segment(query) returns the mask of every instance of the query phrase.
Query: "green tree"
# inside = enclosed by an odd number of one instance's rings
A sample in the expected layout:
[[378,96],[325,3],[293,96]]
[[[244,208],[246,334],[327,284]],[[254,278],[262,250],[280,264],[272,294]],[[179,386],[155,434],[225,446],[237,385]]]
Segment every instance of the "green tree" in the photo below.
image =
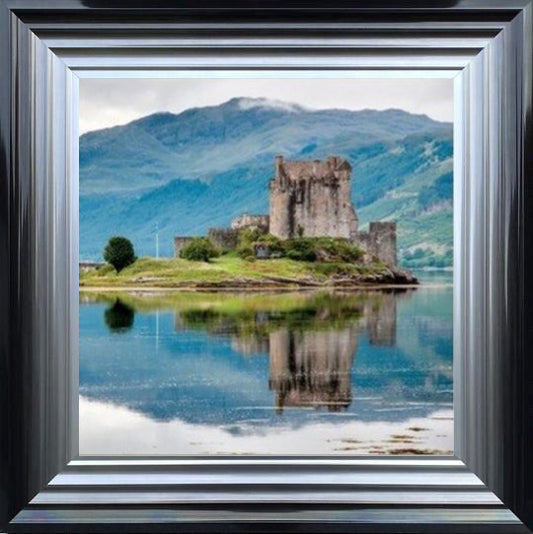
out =
[[188,260],[209,262],[211,258],[219,256],[220,252],[210,239],[205,237],[199,237],[191,240],[180,252],[180,257]]
[[115,236],[110,238],[104,250],[103,256],[106,262],[110,264],[119,272],[126,267],[131,264],[137,259],[135,255],[133,245],[127,238],[119,236]]

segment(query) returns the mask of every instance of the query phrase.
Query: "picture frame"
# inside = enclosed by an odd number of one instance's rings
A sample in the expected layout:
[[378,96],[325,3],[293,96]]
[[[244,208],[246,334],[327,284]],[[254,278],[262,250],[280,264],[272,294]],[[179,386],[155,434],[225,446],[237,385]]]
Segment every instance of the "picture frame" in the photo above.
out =
[[[533,363],[527,354],[531,344],[532,245],[533,107],[533,6],[531,0],[483,0],[286,2],[158,1],[146,6],[142,2],[111,0],[0,0],[0,402],[1,530],[8,532],[480,532],[528,533],[533,527]],[[175,70],[204,75],[218,71],[229,73],[248,69],[374,73],[391,69],[409,77],[429,72],[455,76],[454,173],[454,374],[455,457],[244,457],[102,458],[78,457],[78,332],[78,185],[77,84],[80,76],[170,76]]]

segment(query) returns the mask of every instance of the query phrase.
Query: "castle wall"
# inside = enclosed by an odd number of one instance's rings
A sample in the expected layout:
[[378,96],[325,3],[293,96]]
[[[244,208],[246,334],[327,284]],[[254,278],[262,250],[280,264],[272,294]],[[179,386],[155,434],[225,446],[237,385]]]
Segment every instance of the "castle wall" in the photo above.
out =
[[244,214],[232,220],[231,224],[231,228],[238,230],[247,228],[258,229],[266,233],[269,231],[269,215],[256,215]]
[[378,258],[385,263],[391,266],[397,266],[397,246],[396,223],[390,221],[370,222],[369,232],[358,232],[354,241],[364,249],[365,249],[370,256]]
[[239,239],[240,230],[231,228],[210,228],[208,231],[208,237],[217,245],[221,252],[225,252],[233,250],[237,247]]
[[374,244],[373,245],[376,251],[376,255],[385,263],[392,266],[397,266],[397,249],[396,226],[396,222],[387,221],[385,222],[371,222],[369,226],[369,233]]
[[269,232],[281,239],[287,239],[293,235],[293,226],[290,215],[292,200],[292,194],[289,190],[273,180],[270,184],[270,227]]
[[369,255],[374,256],[375,254],[376,256],[375,251],[371,250],[371,244],[369,232],[364,232],[360,231],[362,232],[357,232],[355,240],[355,243],[366,251]]

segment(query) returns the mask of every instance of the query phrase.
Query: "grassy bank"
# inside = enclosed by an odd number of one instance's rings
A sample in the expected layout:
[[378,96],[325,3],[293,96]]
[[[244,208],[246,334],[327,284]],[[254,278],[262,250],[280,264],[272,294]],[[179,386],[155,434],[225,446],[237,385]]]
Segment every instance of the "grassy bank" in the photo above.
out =
[[[402,283],[398,275],[383,264],[377,263],[369,265],[342,263],[305,262],[285,258],[250,261],[231,255],[224,255],[209,262],[198,262],[175,258],[156,259],[152,258],[142,258],[118,273],[109,265],[80,274],[80,287],[98,287],[102,288],[127,287],[181,288],[190,287],[208,288],[265,287],[317,287],[331,285],[358,285],[388,283]],[[403,283],[410,283],[407,279]]]

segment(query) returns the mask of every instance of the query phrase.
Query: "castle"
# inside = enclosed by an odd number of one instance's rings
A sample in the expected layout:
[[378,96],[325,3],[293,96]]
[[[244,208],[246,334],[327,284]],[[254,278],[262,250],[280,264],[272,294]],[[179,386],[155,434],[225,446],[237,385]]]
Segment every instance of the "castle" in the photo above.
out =
[[[362,247],[370,256],[378,258],[390,266],[397,266],[396,233],[396,223],[391,221],[383,222],[371,222],[368,231],[362,233],[358,228],[358,219],[351,198],[351,182],[352,168],[348,161],[338,156],[330,156],[324,161],[319,160],[305,161],[285,161],[282,156],[275,156],[275,173],[269,184],[270,200],[269,215],[253,215],[245,214],[233,220],[230,228],[210,228],[208,235],[223,251],[232,250],[237,246],[240,232],[245,228],[256,228],[282,239],[298,237],[326,237],[343,238]],[[178,235],[175,239],[175,251],[177,257],[190,238]]]
[[321,237],[325,236],[345,238],[355,242],[358,226],[358,221],[350,197],[351,175],[352,168],[347,161],[335,156],[328,157],[326,161],[284,161],[281,155],[275,158],[275,176],[270,182],[270,233],[282,239],[297,237],[300,233],[306,237]]

